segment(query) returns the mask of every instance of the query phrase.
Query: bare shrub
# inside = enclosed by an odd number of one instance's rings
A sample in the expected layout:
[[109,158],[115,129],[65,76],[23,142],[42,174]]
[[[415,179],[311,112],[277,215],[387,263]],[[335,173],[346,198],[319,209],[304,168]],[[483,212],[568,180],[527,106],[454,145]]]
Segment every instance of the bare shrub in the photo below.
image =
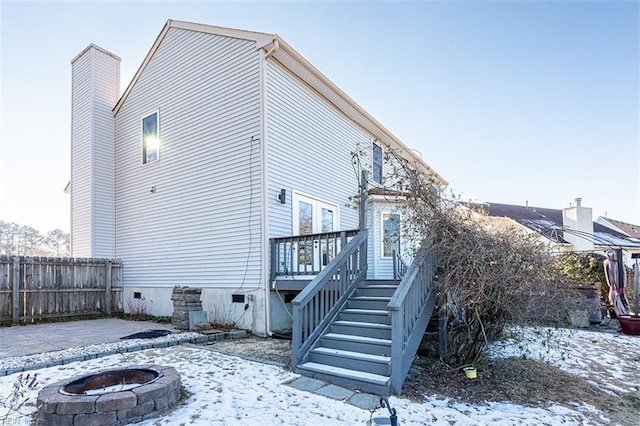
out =
[[11,422],[9,416],[13,414],[23,415],[20,410],[29,399],[26,395],[27,391],[35,389],[38,387],[37,374],[20,374],[14,383],[10,394],[5,398],[0,400],[0,407],[4,408],[7,412],[3,415],[0,415],[0,424],[10,424]]
[[145,318],[149,316],[149,302],[144,298],[131,298],[126,301],[127,306],[127,310],[130,317],[135,318]]
[[236,328],[239,319],[234,311],[233,307],[228,305],[223,304],[219,304],[213,306],[209,313],[209,322],[213,328],[224,330],[231,330]]
[[383,182],[394,187],[394,199],[404,212],[403,235],[418,242],[427,239],[440,251],[440,278],[436,283],[438,294],[438,308],[447,318],[447,349],[444,361],[454,367],[482,362],[487,356],[487,347],[490,342],[500,337],[506,324],[525,325],[533,321],[558,323],[564,319],[569,298],[549,250],[543,245],[538,237],[507,226],[492,226],[478,214],[465,207],[455,195],[446,193],[420,164],[410,162],[398,151],[386,150],[387,162],[390,166]]

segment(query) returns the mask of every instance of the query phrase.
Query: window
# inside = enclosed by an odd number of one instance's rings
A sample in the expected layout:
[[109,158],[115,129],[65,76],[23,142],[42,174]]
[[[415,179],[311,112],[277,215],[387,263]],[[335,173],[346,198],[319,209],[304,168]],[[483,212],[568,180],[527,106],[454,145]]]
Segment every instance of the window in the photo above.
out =
[[382,257],[392,257],[394,249],[399,254],[400,248],[400,215],[398,214],[382,213]]
[[142,161],[144,165],[159,160],[159,145],[158,118],[158,114],[157,112],[142,119]]
[[372,170],[373,180],[375,183],[382,184],[382,177],[383,161],[382,148],[375,143],[373,143],[372,154]]

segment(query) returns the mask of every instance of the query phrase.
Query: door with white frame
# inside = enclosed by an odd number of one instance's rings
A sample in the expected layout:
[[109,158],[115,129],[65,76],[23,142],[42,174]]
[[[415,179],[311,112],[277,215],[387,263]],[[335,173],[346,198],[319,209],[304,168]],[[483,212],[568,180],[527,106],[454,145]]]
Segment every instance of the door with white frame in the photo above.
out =
[[[337,205],[297,192],[293,192],[292,200],[293,208],[293,234],[302,236],[312,234],[328,233],[338,230],[338,209]],[[319,271],[331,261],[336,254],[334,244],[325,238],[310,238],[309,240],[300,242],[293,248],[296,252],[294,259],[299,271]]]

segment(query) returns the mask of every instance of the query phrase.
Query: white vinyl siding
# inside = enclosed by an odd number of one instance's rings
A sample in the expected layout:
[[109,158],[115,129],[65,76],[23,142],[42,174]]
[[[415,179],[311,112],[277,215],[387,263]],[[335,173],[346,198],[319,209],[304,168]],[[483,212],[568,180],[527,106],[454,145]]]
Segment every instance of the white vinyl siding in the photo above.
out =
[[91,257],[92,245],[92,222],[91,218],[92,212],[92,150],[91,144],[92,94],[92,59],[90,54],[86,54],[74,62],[72,69],[72,98],[71,161],[71,195],[72,255],[80,257]]
[[[204,287],[251,288],[261,285],[261,224],[260,57],[255,42],[172,28],[161,43],[116,116],[116,191],[117,256],[125,259],[124,285],[144,287],[184,285]],[[140,119],[156,108],[161,112],[160,148],[162,161],[140,165]]]
[[72,141],[71,187],[72,247],[74,256],[91,257],[113,257],[115,253],[115,209],[114,176],[114,126],[112,110],[119,94],[119,60],[94,48],[90,48],[74,62],[72,68]]
[[[358,228],[358,210],[347,205],[354,204],[348,199],[358,194],[358,182],[351,160],[351,154],[359,144],[369,143],[370,136],[326,100],[295,77],[279,63],[269,59],[267,63],[267,89],[268,173],[269,237],[292,235],[292,190],[338,205],[338,222],[341,230]],[[287,204],[280,204],[276,197],[282,188],[287,190]]]

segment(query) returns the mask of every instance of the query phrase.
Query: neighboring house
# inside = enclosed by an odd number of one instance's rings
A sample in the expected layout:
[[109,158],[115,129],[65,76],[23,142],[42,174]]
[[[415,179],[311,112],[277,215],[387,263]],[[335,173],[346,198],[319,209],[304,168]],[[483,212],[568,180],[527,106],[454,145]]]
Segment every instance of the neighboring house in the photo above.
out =
[[592,208],[582,206],[581,199],[575,199],[575,205],[562,209],[555,209],[494,203],[463,203],[468,207],[480,218],[487,220],[494,226],[514,227],[522,230],[527,233],[535,233],[554,250],[559,252],[580,251],[594,251],[603,253],[610,249],[622,248],[624,252],[626,265],[630,265],[630,254],[640,252],[640,239],[630,235],[615,227],[605,225],[601,220],[592,221]]
[[[388,197],[376,198],[374,189],[384,187],[385,150],[392,149],[443,186],[446,181],[277,35],[168,20],[121,97],[120,93],[119,56],[91,44],[72,60],[71,223],[73,256],[122,258],[125,306],[135,296],[143,299],[151,315],[171,315],[173,286],[202,287],[203,308],[215,319],[236,323],[261,335],[291,327],[291,299],[336,256],[342,246],[356,234],[359,227],[358,204],[352,201],[359,193],[359,175],[353,171],[352,152],[365,146],[361,167],[369,171],[372,196],[367,211],[369,278],[394,278],[392,253],[397,241],[388,238],[400,219]],[[304,240],[293,236],[316,234]]]
[[640,242],[640,225],[636,225],[617,220],[611,218],[605,217],[600,216],[595,222],[600,224],[606,227],[614,230],[636,240],[638,242]]

